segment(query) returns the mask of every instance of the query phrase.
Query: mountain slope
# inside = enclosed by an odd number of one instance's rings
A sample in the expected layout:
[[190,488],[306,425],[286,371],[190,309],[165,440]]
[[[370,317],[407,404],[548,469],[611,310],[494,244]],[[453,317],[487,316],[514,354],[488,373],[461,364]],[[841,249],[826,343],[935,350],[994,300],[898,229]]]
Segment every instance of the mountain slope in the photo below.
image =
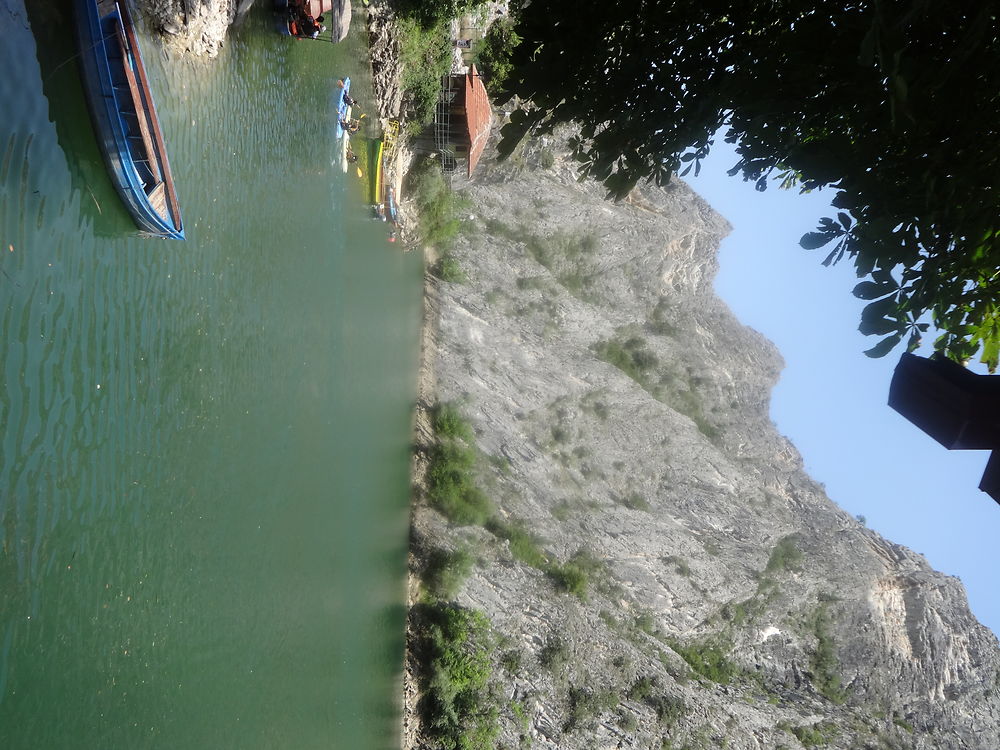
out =
[[[489,646],[493,706],[498,714],[500,746],[680,748],[1000,748],[1000,652],[995,636],[971,617],[960,581],[933,571],[921,556],[887,541],[835,506],[804,472],[798,452],[769,422],[768,401],[783,364],[773,345],[738,322],[712,290],[718,244],[729,226],[682,183],[637,190],[625,204],[609,204],[595,184],[577,182],[556,138],[529,144],[509,163],[485,162],[476,180],[463,188],[472,208],[454,255],[467,279],[462,283],[428,282],[429,337],[425,354],[430,386],[424,401],[454,404],[474,429],[475,479],[494,507],[484,526],[449,523],[431,477],[414,504],[412,572],[416,581],[445,552],[468,549],[477,562],[453,597],[455,606],[483,612],[492,625]],[[435,747],[441,740],[416,721],[418,692],[427,692],[427,603],[412,609],[408,674],[407,746]],[[434,438],[425,426],[419,463],[435,459]]]

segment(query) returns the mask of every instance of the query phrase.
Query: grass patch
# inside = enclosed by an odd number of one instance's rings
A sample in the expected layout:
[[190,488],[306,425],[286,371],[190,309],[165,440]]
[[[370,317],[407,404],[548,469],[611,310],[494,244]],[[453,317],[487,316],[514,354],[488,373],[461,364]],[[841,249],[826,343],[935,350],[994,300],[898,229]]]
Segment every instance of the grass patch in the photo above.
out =
[[499,730],[499,707],[497,698],[490,686],[492,676],[491,659],[493,644],[489,622],[481,612],[445,605],[437,605],[420,609],[418,657],[421,666],[422,698],[419,706],[425,731],[440,747],[467,750],[486,750],[494,747]]
[[623,497],[616,497],[615,502],[631,510],[649,511],[651,508],[650,503],[643,496],[634,491]]
[[634,623],[637,629],[649,635],[655,635],[657,631],[655,617],[650,611],[644,611],[636,616]]
[[897,713],[894,712],[893,717],[893,723],[897,726],[912,734],[914,731],[913,725]]
[[797,571],[801,569],[803,555],[797,544],[798,534],[791,534],[782,538],[773,549],[765,568],[765,573],[771,574],[783,571]]
[[539,570],[545,570],[548,563],[546,558],[539,545],[538,537],[528,531],[522,522],[515,521],[507,522],[495,517],[486,522],[486,528],[497,537],[502,538],[508,541],[511,553],[516,560]]
[[703,677],[719,684],[729,684],[738,671],[735,665],[726,658],[724,649],[718,645],[707,642],[696,642],[686,645],[676,641],[670,641],[669,646],[684,659],[694,672]]
[[597,342],[592,348],[598,358],[616,367],[648,390],[648,373],[659,364],[658,358],[646,348],[646,341],[640,337],[633,336],[623,341],[611,340]]
[[575,686],[570,688],[568,697],[569,705],[569,715],[563,726],[563,732],[570,732],[577,728],[585,721],[617,708],[619,701],[619,697],[613,690],[592,690],[583,687]]
[[561,499],[551,510],[553,517],[562,522],[567,521],[571,516],[574,505],[565,499]]

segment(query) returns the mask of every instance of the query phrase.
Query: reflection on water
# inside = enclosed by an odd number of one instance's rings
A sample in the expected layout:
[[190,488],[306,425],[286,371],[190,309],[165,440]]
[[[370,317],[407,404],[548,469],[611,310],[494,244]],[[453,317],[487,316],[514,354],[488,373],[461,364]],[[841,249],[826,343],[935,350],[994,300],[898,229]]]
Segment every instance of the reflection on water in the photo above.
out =
[[419,302],[420,260],[389,247],[333,164],[331,86],[344,74],[363,88],[362,53],[355,38],[339,46],[298,43],[271,33],[269,13],[256,8],[216,62],[168,57],[146,36],[144,52],[187,225],[187,242],[140,239],[103,170],[81,95],[64,2],[33,3],[30,15],[19,0],[0,0],[0,102],[19,102],[0,122],[0,418],[0,747],[325,748],[391,747],[398,724],[395,695],[401,649],[403,562],[406,542],[409,412],[413,393]]

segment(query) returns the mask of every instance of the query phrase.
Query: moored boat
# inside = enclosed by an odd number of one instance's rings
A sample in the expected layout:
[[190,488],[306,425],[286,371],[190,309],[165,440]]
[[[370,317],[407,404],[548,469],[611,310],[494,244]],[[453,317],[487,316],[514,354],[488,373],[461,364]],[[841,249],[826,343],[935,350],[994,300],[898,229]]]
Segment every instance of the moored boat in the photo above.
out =
[[336,133],[336,137],[340,138],[346,134],[343,123],[348,123],[352,113],[352,107],[347,103],[351,82],[350,77],[345,77],[342,81],[338,92]]
[[138,227],[146,233],[164,238],[185,239],[179,205],[161,131],[129,9],[125,0],[76,0],[77,24],[82,76],[95,133],[113,183]]
[[[349,31],[352,12],[350,0],[275,0],[274,4],[277,15],[277,25],[280,33],[302,39],[326,39],[333,42],[338,42],[345,38]],[[321,29],[330,31],[329,37],[322,35]]]

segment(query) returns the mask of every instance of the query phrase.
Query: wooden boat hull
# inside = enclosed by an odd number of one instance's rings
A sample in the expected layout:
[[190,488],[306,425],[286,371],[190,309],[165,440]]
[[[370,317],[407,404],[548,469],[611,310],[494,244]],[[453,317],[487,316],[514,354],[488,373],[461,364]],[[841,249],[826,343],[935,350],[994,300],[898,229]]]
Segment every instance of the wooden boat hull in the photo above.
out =
[[184,231],[164,143],[128,7],[124,0],[76,0],[77,25],[83,83],[97,139],[113,183],[139,229],[153,236],[184,240]]

